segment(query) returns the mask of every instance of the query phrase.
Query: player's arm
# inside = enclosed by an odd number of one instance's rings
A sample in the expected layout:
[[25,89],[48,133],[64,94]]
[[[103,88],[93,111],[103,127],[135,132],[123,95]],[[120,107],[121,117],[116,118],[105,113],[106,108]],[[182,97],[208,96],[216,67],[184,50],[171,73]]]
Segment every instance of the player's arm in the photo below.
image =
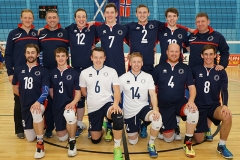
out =
[[219,65],[218,65],[214,68],[217,70],[221,70],[227,67],[228,66],[229,58],[229,47],[224,37],[222,35],[218,38],[220,38],[219,41],[220,42],[218,46],[218,49],[220,53],[220,60]]
[[232,116],[231,112],[228,107],[227,104],[228,106],[228,79],[227,74],[225,70],[222,71],[221,80],[221,93],[223,106],[222,104],[221,114],[225,117],[228,118],[232,118]]
[[12,87],[13,93],[19,96],[19,85],[12,85]]
[[87,97],[87,88],[85,87],[81,87],[81,94],[85,97]]
[[53,99],[53,88],[49,88],[49,94],[52,99]]
[[84,71],[82,71],[79,77],[79,85],[81,89],[81,94],[85,97],[87,97],[87,83],[85,79],[84,78]]
[[13,61],[13,55],[14,43],[12,39],[13,39],[12,34],[14,33],[10,32],[8,36],[6,46],[5,55],[4,57],[7,70],[7,73],[9,77],[9,82],[12,83],[13,76],[14,72],[13,67],[14,66]]
[[113,90],[114,94],[113,92],[114,101],[112,107],[112,112],[117,113],[122,113],[122,111],[119,106],[120,98],[121,98],[120,89],[119,85],[113,85]]
[[160,116],[158,105],[157,97],[156,93],[154,89],[149,89],[149,93],[151,101],[151,102],[153,109],[153,114],[154,116],[153,115],[154,120],[158,120]]
[[31,112],[36,111],[36,113],[41,113],[41,104],[42,104],[44,100],[46,100],[49,93],[49,87],[47,86],[42,86],[42,93],[36,102],[31,106],[30,110]]
[[11,80],[13,93],[19,96],[20,95],[19,92],[19,85],[18,74],[17,76],[18,71],[16,70],[18,70],[17,68],[14,72],[14,75],[12,75],[13,77],[12,82]]
[[75,110],[75,107],[76,105],[79,101],[81,97],[81,91],[79,90],[75,90],[74,94],[74,98],[71,103],[67,104],[65,108],[66,109]]
[[189,92],[189,96],[188,103],[186,104],[188,109],[190,109],[192,111],[196,111],[197,109],[197,107],[194,102],[196,95],[196,89],[195,85],[190,85],[188,86]]

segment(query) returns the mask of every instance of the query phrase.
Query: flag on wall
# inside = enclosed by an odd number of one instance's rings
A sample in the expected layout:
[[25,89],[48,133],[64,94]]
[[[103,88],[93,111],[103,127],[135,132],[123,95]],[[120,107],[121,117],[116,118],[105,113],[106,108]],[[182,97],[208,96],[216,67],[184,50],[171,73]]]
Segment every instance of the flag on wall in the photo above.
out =
[[131,16],[130,15],[131,0],[120,0],[120,16],[127,17]]
[[116,17],[117,21],[117,23],[121,22],[119,20],[119,7],[120,3],[119,5],[119,0],[108,0],[108,3],[114,3],[116,5],[118,13],[118,16]]
[[94,11],[95,13],[93,19],[95,21],[101,22],[105,21],[104,15],[103,13],[105,5],[107,1],[108,0],[94,0],[95,4],[94,2]]

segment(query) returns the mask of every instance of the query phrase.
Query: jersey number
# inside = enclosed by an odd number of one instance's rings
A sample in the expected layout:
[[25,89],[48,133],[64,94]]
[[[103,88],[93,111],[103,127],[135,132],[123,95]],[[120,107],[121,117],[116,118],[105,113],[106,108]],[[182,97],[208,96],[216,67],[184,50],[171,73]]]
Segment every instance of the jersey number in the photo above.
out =
[[210,82],[208,81],[207,80],[204,84],[204,91],[205,93],[209,93],[210,89]]
[[168,86],[171,86],[172,89],[174,86],[174,82],[172,81],[173,77],[172,75],[168,83]]
[[142,38],[141,43],[148,43],[148,42],[147,38],[146,40],[147,30],[142,30],[142,34],[143,32],[144,34]]
[[26,77],[24,78],[25,84],[25,89],[32,89],[33,87],[33,78],[31,77]]
[[99,81],[97,81],[95,87],[95,92],[98,93],[100,92],[100,86],[98,85]]
[[170,43],[168,44],[177,43],[177,40],[175,39],[168,39],[168,43]]
[[138,93],[139,87],[136,88],[136,91],[134,91],[134,87],[131,87],[130,89],[132,92],[132,98],[133,100],[136,96],[139,100],[140,97],[140,94]]
[[86,43],[82,41],[85,39],[85,34],[83,33],[77,33],[76,35],[78,38],[77,43],[81,45],[84,45]]
[[109,36],[109,40],[110,38],[111,40],[109,47],[110,48],[111,48],[115,37],[113,36]]
[[59,93],[63,93],[63,82],[61,80],[59,83],[60,86]]

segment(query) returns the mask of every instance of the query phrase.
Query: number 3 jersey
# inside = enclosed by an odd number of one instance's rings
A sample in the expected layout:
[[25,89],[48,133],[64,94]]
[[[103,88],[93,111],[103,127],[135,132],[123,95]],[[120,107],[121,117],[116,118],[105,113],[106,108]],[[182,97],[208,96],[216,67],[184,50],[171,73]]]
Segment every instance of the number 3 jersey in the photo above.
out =
[[21,106],[24,107],[29,107],[38,100],[42,93],[42,86],[49,86],[49,76],[48,71],[47,69],[43,67],[38,65],[34,66],[31,68],[29,68],[27,64],[23,64],[25,65],[20,66],[15,69],[13,78],[12,83],[12,85],[19,85],[19,90]]
[[192,68],[193,76],[195,80],[195,84],[197,92],[197,94],[195,100],[196,105],[201,106],[221,105],[220,104],[220,92],[222,92],[222,101],[223,105],[227,105],[228,101],[228,79],[226,71],[224,70],[219,71],[215,70],[215,67],[211,68],[207,68],[202,65],[199,65]]
[[74,69],[70,67],[69,67],[63,71],[61,71],[57,68],[54,68],[50,73],[50,88],[53,88],[53,108],[54,112],[56,112],[62,109],[63,106],[63,108],[74,99],[74,96],[75,90],[80,90],[79,81],[79,73]]
[[159,64],[154,68],[153,75],[154,82],[158,87],[158,104],[161,105],[169,105],[177,103],[185,97],[185,86],[188,85],[186,86],[194,85],[192,73],[190,68],[188,65],[178,62],[175,66],[171,66],[168,62],[164,62]]
[[113,102],[112,96],[113,94],[112,85],[119,85],[119,82],[117,72],[112,68],[105,66],[104,66],[99,70],[97,70],[92,66],[82,71],[80,75],[80,87],[86,87],[87,89],[87,99],[88,113],[90,113],[100,109],[102,107],[107,103],[109,102]]
[[123,102],[124,118],[128,119],[134,116],[138,113],[139,113],[142,108],[147,105],[149,105],[149,98],[148,96],[149,90],[155,90],[155,87],[153,79],[151,75],[142,71],[136,76],[130,71],[126,73],[119,78],[120,84],[121,92],[123,92]]

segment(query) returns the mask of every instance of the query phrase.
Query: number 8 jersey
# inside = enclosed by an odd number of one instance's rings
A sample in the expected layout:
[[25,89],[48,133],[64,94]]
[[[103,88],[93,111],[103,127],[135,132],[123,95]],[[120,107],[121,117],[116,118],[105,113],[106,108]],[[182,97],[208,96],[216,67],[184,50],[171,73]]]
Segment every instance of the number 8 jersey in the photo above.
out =
[[99,70],[97,70],[92,66],[88,68],[83,70],[80,75],[80,87],[86,87],[87,89],[87,99],[88,113],[90,113],[100,109],[102,107],[107,103],[109,102],[113,102],[112,96],[113,94],[112,85],[119,85],[119,82],[117,72],[112,68],[105,66],[104,66]]

